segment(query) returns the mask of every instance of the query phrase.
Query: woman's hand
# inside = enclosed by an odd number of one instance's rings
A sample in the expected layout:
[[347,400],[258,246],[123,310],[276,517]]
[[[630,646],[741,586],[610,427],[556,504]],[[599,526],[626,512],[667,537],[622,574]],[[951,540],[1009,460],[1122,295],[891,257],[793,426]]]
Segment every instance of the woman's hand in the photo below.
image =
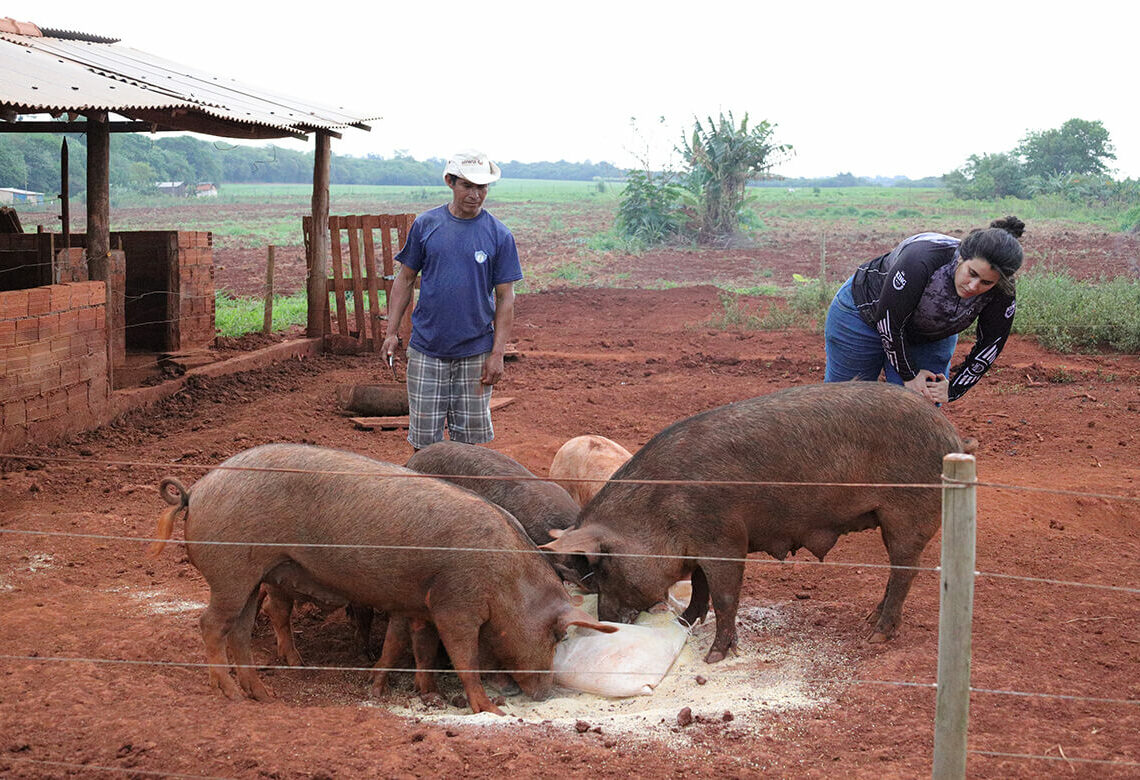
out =
[[904,387],[921,395],[928,400],[936,404],[946,403],[948,399],[948,382],[943,374],[937,374],[921,368],[918,373],[913,379],[904,382]]

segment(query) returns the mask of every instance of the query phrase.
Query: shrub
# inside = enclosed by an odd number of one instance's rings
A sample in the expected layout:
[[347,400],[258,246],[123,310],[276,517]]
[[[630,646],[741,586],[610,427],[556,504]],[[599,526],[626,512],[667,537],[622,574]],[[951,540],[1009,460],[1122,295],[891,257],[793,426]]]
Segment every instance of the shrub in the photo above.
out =
[[1035,336],[1045,348],[1066,352],[1092,352],[1100,350],[1134,353],[1140,350],[1140,282],[1123,278],[1094,284],[1076,280],[1066,274],[1050,272],[1038,273],[1032,272],[1017,281],[1017,314],[1014,321],[1014,332]]

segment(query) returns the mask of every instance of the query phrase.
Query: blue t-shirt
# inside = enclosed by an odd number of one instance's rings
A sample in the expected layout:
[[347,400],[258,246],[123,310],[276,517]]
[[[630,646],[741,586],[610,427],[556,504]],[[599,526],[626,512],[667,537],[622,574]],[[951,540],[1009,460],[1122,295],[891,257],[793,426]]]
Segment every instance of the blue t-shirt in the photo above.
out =
[[412,333],[409,346],[424,354],[441,360],[468,357],[490,351],[494,343],[495,285],[521,280],[523,276],[514,239],[509,229],[484,209],[473,219],[458,219],[444,205],[417,216],[396,261],[421,274],[420,293],[412,315]]

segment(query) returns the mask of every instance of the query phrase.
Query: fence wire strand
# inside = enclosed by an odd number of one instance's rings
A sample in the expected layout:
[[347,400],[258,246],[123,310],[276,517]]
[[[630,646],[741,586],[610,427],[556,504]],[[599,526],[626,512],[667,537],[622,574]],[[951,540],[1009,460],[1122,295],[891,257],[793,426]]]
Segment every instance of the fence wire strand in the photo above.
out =
[[[549,555],[555,553],[538,549],[485,548],[420,545],[397,545],[330,543],[201,540],[191,542],[181,539],[168,539],[108,534],[90,534],[75,532],[23,529],[0,528],[0,534],[54,537],[66,537],[105,541],[122,541],[134,543],[160,543],[176,545],[229,546],[283,548],[298,547],[316,549],[363,549],[400,551],[529,554]],[[701,561],[740,563],[752,565],[796,565],[864,569],[892,569],[936,573],[941,572],[941,567],[910,566],[874,563],[812,560],[808,559],[783,560],[763,558],[720,556],[702,556]],[[1140,595],[1140,588],[980,571],[974,571],[973,576],[1119,592]],[[665,554],[603,552],[591,553],[597,557],[687,560],[692,556]]]
[[991,757],[1055,761],[1125,767],[1140,767],[1140,762],[1125,760],[1099,759],[1080,758],[1069,756],[1059,756],[992,751],[973,749],[966,749],[969,754]]
[[[286,671],[374,673],[406,673],[457,674],[461,673],[554,674],[551,669],[481,669],[431,668],[328,665],[298,666],[293,665],[216,663],[187,661],[163,661],[136,659],[117,659],[94,657],[50,656],[25,656],[0,653],[0,660],[14,662],[70,663],[115,666],[144,666],[166,668],[211,669],[249,669],[265,671]],[[1140,699],[1132,699],[978,688],[970,687],[971,693],[1066,701],[1080,703],[1140,706]],[[832,685],[860,685],[911,688],[934,690],[938,687],[936,682],[885,680],[856,678],[842,679],[837,678],[817,679],[804,678],[799,681],[805,684]],[[705,670],[701,676],[710,679],[725,678],[763,679],[764,674],[753,670]],[[644,672],[607,669],[589,669],[590,674],[617,676],[644,676]],[[671,669],[664,677],[675,677],[679,674]]]
[[[904,489],[942,489],[948,487],[979,487],[1140,503],[1140,496],[1134,496],[980,481],[964,481],[943,477],[939,483],[810,482],[773,480],[734,480],[644,479],[560,478],[559,482],[578,483],[604,483],[685,486],[763,487],[812,487]],[[221,464],[206,464],[116,460],[94,460],[89,458],[0,452],[0,459],[68,463],[94,467],[111,465],[163,469],[204,471],[217,470],[280,473],[293,473],[335,476],[435,479],[456,480],[540,481],[547,482],[552,480],[537,475],[523,476],[508,476],[420,474],[397,474],[381,472],[318,470],[272,467],[238,467]]]

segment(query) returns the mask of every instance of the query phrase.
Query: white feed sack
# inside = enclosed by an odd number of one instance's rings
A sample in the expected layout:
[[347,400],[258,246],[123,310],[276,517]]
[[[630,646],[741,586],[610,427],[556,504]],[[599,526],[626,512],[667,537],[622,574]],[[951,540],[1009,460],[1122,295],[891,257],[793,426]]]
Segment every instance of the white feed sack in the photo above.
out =
[[[617,626],[617,631],[609,634],[574,626],[570,628],[565,639],[557,645],[553,665],[555,684],[568,688],[598,695],[617,698],[651,694],[670,669],[684,648],[691,632],[670,611],[662,613],[642,613],[634,624],[604,623]],[[596,615],[596,597],[587,597],[583,607]],[[670,607],[684,609],[681,599],[674,599],[671,589]]]

